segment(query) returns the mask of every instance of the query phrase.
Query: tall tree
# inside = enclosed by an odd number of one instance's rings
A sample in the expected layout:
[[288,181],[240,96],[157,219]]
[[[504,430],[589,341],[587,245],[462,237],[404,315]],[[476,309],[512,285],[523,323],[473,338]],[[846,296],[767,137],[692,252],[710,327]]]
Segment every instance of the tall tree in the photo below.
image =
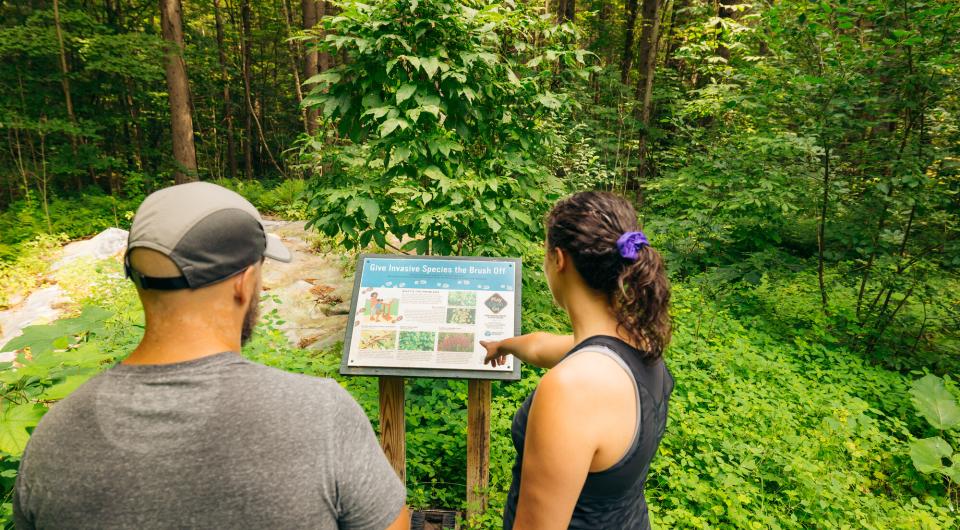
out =
[[[61,83],[64,95],[67,114],[72,125],[76,126],[77,122],[76,116],[74,110],[68,74],[69,72],[59,12],[59,0],[53,0],[53,9],[55,28],[59,50],[59,63],[61,71]],[[77,138],[75,134],[70,134],[71,148],[75,160],[77,156]],[[78,176],[77,185],[78,189],[82,186]]]
[[639,161],[634,186],[638,202],[642,203],[643,198],[642,189],[642,183],[649,170],[647,156],[647,145],[652,109],[652,96],[653,84],[657,60],[661,14],[664,0],[643,0],[642,9],[642,24],[638,62],[638,77],[636,91],[636,97],[638,105],[636,114],[641,127],[638,151]]
[[[301,46],[296,42],[288,38],[288,45],[290,50],[289,59],[294,82],[295,94],[298,107],[302,107],[303,95],[299,70],[297,63],[298,58],[302,55],[301,50]],[[288,36],[293,35],[292,24],[292,15],[288,0],[281,0],[281,5],[283,12],[284,20]],[[310,131],[310,118],[309,111],[305,108],[301,109],[305,130],[309,135]]]
[[[317,49],[311,44],[307,44],[304,61],[304,80],[307,81],[319,73],[319,55]],[[303,25],[304,29],[309,31],[315,27],[318,21],[318,8],[316,0],[302,0]],[[307,109],[307,131],[309,135],[315,133],[317,118],[317,110],[313,108]]]
[[197,180],[197,165],[192,118],[191,114],[189,84],[183,54],[184,46],[181,15],[182,9],[180,0],[159,0],[161,19],[162,35],[167,44],[165,66],[171,117],[171,128],[174,159],[177,165],[174,174],[176,184]]
[[662,8],[664,0],[643,0],[642,9],[642,27],[640,39],[640,46],[638,60],[638,78],[636,90],[637,101],[641,102],[639,116],[644,127],[648,126],[652,107],[652,89],[658,53],[659,35]]
[[223,88],[224,119],[227,129],[227,166],[230,178],[237,178],[239,171],[236,153],[236,140],[233,119],[233,108],[230,89],[230,79],[227,68],[227,60],[224,42],[224,32],[222,16],[220,9],[220,0],[213,0],[215,19],[218,57]]
[[249,179],[254,178],[254,156],[255,143],[253,127],[254,118],[253,114],[254,110],[252,103],[251,92],[252,63],[251,54],[251,12],[249,0],[241,0],[241,35],[241,50],[242,72],[244,87],[244,98],[246,102],[245,123],[245,146],[244,150],[245,162],[245,177]]
[[717,47],[716,54],[729,62],[730,56],[730,52],[725,43],[724,33],[725,33],[723,20],[736,18],[736,12],[737,0],[719,0],[717,6],[718,20],[716,24],[718,33],[717,42]]
[[576,13],[576,0],[559,0],[557,7],[557,20],[561,22],[566,22],[573,21]]
[[625,84],[629,81],[629,73],[632,66],[633,58],[633,50],[635,38],[635,28],[638,11],[638,0],[628,0],[625,4],[626,15],[624,39],[623,50],[621,58],[621,82]]

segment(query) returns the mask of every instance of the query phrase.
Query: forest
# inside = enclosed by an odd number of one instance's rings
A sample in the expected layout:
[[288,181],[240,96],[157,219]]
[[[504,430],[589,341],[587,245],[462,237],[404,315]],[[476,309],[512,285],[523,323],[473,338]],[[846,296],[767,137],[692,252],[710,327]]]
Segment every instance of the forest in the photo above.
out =
[[[50,282],[50,265],[62,245],[113,227],[126,228],[144,195],[175,183],[208,180],[236,190],[273,218],[306,221],[318,252],[342,263],[347,278],[359,252],[521,257],[524,265],[523,331],[570,331],[564,314],[554,306],[542,273],[544,217],[556,200],[580,189],[612,190],[635,203],[643,229],[666,260],[673,287],[674,340],[664,356],[677,381],[666,434],[646,485],[653,523],[658,528],[956,528],[960,523],[960,4],[953,0],[424,0],[0,0],[0,314]],[[10,526],[12,485],[28,434],[52,404],[129,352],[142,334],[142,312],[118,260],[78,265],[59,276],[59,286],[76,295],[63,320],[32,328],[0,350],[20,353],[0,366],[0,523]],[[407,488],[412,508],[465,508],[466,381],[413,379],[407,381]],[[278,368],[337,379],[361,403],[377,429],[377,381],[339,376],[341,343],[315,350],[285,341],[277,313],[266,313],[244,356]],[[493,384],[489,508],[463,523],[469,528],[499,528],[514,455],[509,433],[511,418],[543,373],[525,365],[521,382]]]

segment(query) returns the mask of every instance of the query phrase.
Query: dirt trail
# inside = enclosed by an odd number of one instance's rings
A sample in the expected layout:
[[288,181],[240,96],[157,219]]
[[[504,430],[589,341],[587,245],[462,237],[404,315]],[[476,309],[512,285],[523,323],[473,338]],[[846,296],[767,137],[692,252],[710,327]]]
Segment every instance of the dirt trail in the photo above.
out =
[[282,263],[266,260],[264,268],[263,277],[265,292],[278,298],[281,303],[277,304],[272,300],[265,300],[261,306],[261,315],[276,307],[285,323],[280,326],[292,343],[304,347],[322,349],[343,338],[346,325],[353,280],[346,275],[337,256],[317,254],[310,249],[310,234],[304,230],[304,222],[267,221],[267,230],[279,236],[293,253],[292,263]]

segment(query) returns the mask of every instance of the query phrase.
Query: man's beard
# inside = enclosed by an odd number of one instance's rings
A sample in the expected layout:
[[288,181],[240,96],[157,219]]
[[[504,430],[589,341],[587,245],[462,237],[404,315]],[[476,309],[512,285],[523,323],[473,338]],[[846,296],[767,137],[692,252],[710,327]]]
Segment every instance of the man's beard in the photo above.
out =
[[246,313],[244,317],[241,332],[241,345],[245,345],[249,340],[252,337],[253,331],[257,323],[259,315],[259,296],[257,295],[252,297]]

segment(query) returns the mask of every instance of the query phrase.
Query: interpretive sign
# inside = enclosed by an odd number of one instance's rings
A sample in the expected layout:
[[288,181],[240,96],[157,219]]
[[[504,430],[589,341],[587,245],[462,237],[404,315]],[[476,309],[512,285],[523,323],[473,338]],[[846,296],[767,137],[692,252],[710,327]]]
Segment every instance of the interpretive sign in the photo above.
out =
[[364,254],[358,260],[341,370],[342,375],[388,375],[482,379],[517,380],[520,375],[520,363],[510,358],[504,366],[494,367],[484,364],[485,349],[480,345],[479,340],[499,340],[519,334],[521,279],[521,261],[515,258],[433,257]]

